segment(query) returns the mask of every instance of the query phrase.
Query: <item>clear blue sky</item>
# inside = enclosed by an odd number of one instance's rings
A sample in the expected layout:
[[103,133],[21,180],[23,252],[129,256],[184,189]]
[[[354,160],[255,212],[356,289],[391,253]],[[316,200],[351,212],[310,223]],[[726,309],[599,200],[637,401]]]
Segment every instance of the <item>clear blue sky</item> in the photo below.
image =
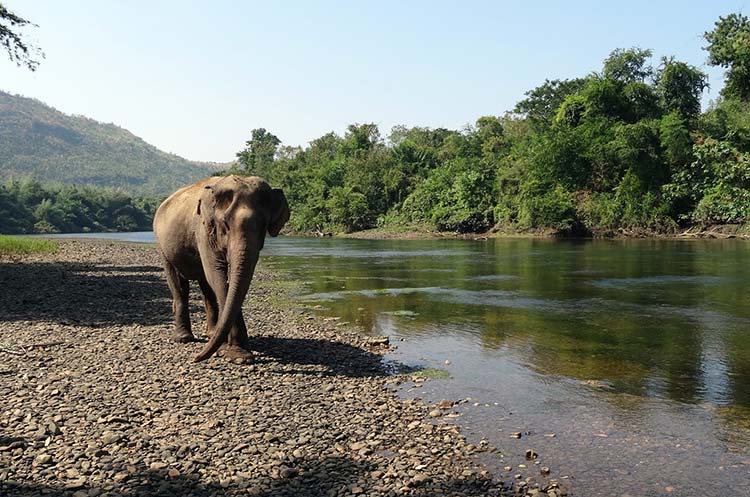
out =
[[233,159],[253,128],[265,127],[290,145],[304,144],[328,131],[343,133],[348,123],[377,122],[384,136],[396,124],[458,128],[488,114],[500,115],[546,78],[571,78],[600,69],[602,61],[613,48],[637,46],[654,49],[655,57],[671,54],[708,72],[712,88],[705,101],[716,96],[722,85],[722,71],[707,66],[702,35],[721,15],[745,10],[750,0],[633,1],[623,2],[581,1],[427,1],[255,2],[237,1],[114,1],[2,0],[8,8],[40,25],[27,32],[47,54],[36,74],[17,67],[0,57],[0,89],[36,98],[63,111],[118,124],[164,150],[195,160],[227,161]]

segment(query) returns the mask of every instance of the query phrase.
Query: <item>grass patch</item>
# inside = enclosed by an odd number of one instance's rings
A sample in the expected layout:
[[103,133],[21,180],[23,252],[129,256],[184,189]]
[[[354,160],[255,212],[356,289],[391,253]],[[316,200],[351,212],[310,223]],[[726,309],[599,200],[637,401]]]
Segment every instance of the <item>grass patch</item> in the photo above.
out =
[[8,235],[0,235],[0,254],[6,255],[11,254],[16,255],[38,253],[53,253],[57,251],[59,247],[58,243],[50,240],[26,238]]

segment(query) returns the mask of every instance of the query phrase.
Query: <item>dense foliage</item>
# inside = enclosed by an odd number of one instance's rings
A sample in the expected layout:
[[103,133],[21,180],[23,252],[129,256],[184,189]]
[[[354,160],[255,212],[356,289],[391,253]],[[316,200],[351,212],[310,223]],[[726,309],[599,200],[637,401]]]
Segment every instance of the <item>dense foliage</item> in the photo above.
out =
[[159,150],[126,130],[113,124],[105,124],[80,116],[66,115],[36,100],[8,94],[0,91],[0,180],[5,181],[35,177],[49,182],[119,188],[134,195],[167,195],[178,188],[214,173],[216,164],[192,162]]
[[510,114],[480,117],[474,125],[460,130],[395,127],[385,139],[375,124],[351,124],[343,137],[331,132],[300,148],[281,146],[278,138],[264,129],[255,130],[245,149],[238,153],[238,166],[244,173],[259,174],[285,190],[293,211],[291,223],[296,230],[356,230],[393,224],[426,224],[440,230],[479,232],[497,225],[521,229],[554,229],[562,232],[601,233],[632,229],[666,232],[691,224],[740,223],[750,222],[750,71],[750,24],[744,16],[734,15],[720,19],[705,37],[711,63],[729,68],[722,97],[701,113],[701,97],[708,84],[706,75],[695,67],[667,56],[654,63],[651,50],[636,48],[614,50],[604,62],[600,71],[574,80],[548,80],[528,93]]
[[68,186],[42,186],[38,181],[27,180],[19,182],[11,182],[0,186],[0,233],[12,234],[25,233],[85,232],[150,230],[154,211],[159,204],[156,200],[133,198],[118,190]]

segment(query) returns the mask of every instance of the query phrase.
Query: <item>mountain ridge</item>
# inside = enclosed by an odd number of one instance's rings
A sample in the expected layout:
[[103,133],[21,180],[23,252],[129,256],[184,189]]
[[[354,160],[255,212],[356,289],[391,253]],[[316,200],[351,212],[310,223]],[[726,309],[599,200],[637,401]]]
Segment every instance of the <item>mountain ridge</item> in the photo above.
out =
[[11,94],[0,90],[0,180],[33,178],[45,182],[118,188],[135,195],[164,196],[178,188],[226,168],[229,164],[192,161],[161,150],[124,128],[113,123],[104,123],[82,115],[64,113],[35,98]]

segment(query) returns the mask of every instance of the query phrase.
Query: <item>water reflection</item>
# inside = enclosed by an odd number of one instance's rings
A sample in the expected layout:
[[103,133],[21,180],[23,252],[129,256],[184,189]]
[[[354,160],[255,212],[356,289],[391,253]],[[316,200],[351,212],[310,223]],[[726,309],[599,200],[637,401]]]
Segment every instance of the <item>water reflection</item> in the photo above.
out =
[[[558,438],[533,437],[521,444],[533,443],[559,471],[576,473],[578,495],[601,495],[601,478],[609,479],[607,492],[661,494],[666,480],[691,496],[713,481],[742,483],[747,478],[750,462],[750,340],[749,243],[742,241],[595,241],[499,240],[482,243],[461,241],[419,241],[295,240],[279,240],[270,247],[267,261],[309,284],[300,300],[325,307],[321,312],[359,324],[367,332],[398,338],[397,360],[441,368],[448,358],[453,378],[419,394],[434,399],[471,396],[490,406],[481,411],[465,413],[464,423],[482,435],[495,439],[508,453],[508,431],[556,432]],[[638,485],[621,476],[637,475]],[[526,445],[518,445],[519,457]]]
[[398,334],[468,335],[479,348],[504,351],[504,360],[513,360],[545,375],[606,382],[617,392],[691,403],[750,406],[750,319],[747,288],[748,244],[741,241],[602,241],[500,240],[481,243],[454,241],[427,241],[290,240],[272,245],[273,261],[310,282],[305,301],[324,302],[330,313],[363,325],[368,332],[381,333],[383,313],[406,311],[409,315],[394,327]]

